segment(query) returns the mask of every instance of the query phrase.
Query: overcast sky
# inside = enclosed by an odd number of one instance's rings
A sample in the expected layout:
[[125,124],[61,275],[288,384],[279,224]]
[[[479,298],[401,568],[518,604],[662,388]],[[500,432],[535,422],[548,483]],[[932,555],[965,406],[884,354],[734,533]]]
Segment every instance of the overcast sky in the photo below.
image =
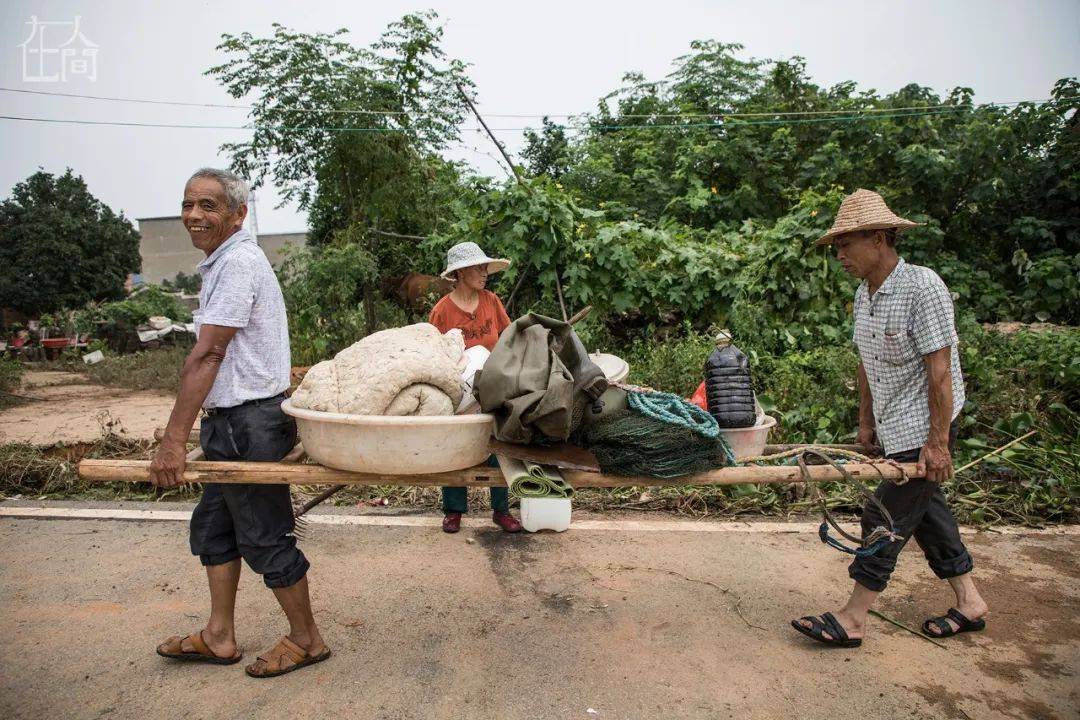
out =
[[[446,53],[470,63],[483,114],[565,114],[592,111],[598,98],[615,88],[626,71],[640,71],[652,80],[662,78],[693,40],[709,38],[746,45],[746,54],[761,58],[805,57],[811,78],[825,87],[847,79],[886,93],[913,81],[944,92],[956,86],[973,87],[978,103],[1045,99],[1057,78],[1080,75],[1080,0],[884,2],[755,0],[751,2],[586,2],[438,1],[428,4],[383,0],[379,3],[258,1],[208,2],[27,2],[5,0],[0,8],[4,62],[0,63],[0,86],[44,91],[212,103],[235,103],[203,70],[221,60],[214,49],[222,32],[268,34],[274,21],[306,33],[348,27],[353,42],[367,46],[394,20],[408,12],[433,6],[445,23]],[[55,173],[70,167],[85,178],[93,194],[130,218],[177,215],[184,181],[197,166],[229,164],[219,145],[243,137],[242,131],[65,125],[0,120],[0,193],[7,197],[13,185],[41,167]],[[244,110],[183,108],[0,93],[0,115],[108,121],[240,125],[247,121]],[[56,83],[25,80],[22,43],[31,38],[30,20],[69,22],[78,14],[84,39],[97,45],[97,80],[74,75]],[[271,188],[259,192],[258,213],[260,232],[303,231],[306,217],[292,208],[273,209],[278,199]],[[470,132],[453,154],[487,174],[502,175],[488,139]],[[51,26],[44,46],[53,48],[71,36],[71,27]],[[521,147],[520,131],[499,133],[513,152]],[[491,124],[517,127],[529,121],[501,119]]]

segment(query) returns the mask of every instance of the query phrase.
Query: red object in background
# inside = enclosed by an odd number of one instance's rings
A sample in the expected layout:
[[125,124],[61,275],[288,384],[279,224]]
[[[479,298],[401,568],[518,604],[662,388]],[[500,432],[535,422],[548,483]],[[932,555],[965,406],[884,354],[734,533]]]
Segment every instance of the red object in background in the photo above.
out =
[[64,337],[65,338],[46,338],[41,340],[42,346],[47,349],[53,349],[70,347],[76,345],[76,339]]
[[703,380],[688,401],[695,405],[706,411],[708,410],[706,395],[705,383]]

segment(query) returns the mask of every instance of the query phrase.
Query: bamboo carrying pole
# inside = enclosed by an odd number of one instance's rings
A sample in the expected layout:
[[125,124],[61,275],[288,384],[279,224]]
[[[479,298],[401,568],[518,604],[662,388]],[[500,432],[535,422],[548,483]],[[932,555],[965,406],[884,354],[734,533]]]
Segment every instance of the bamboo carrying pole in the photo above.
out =
[[[459,471],[424,475],[368,474],[342,471],[318,465],[302,465],[283,463],[195,461],[187,464],[184,476],[185,482],[243,483],[260,484],[441,486],[504,487],[506,483],[500,471],[485,465]],[[649,477],[607,475],[600,473],[565,470],[561,473],[573,488],[642,486],[764,484],[801,482],[802,478],[799,468],[794,466],[737,466],[723,468],[695,475],[668,479]],[[145,482],[149,480],[149,462],[136,460],[88,460],[79,462],[79,477],[92,482],[126,481]],[[889,464],[852,463],[843,466],[851,475],[870,484],[882,479],[900,479],[901,470]],[[843,476],[830,465],[808,467],[812,480],[820,482],[841,480]],[[916,477],[916,464],[901,464],[908,477]]]
[[[366,474],[341,471],[319,465],[294,463],[201,461],[187,463],[184,475],[185,482],[273,484],[392,485],[431,486],[486,486],[505,487],[505,482],[500,471],[485,465],[455,472],[413,476],[394,474]],[[83,460],[78,464],[81,478],[94,482],[122,481],[129,482],[143,482],[149,479],[149,461],[116,459],[112,460]]]

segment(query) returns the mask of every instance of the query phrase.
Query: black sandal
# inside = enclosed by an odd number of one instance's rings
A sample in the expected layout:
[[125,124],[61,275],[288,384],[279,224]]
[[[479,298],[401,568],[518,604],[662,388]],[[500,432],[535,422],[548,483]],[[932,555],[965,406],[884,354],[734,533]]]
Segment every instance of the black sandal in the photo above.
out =
[[[861,638],[850,639],[843,627],[829,611],[819,617],[811,616],[805,616],[799,619],[811,622],[812,627],[807,628],[798,621],[792,620],[791,624],[796,630],[805,635],[827,645],[845,648],[852,648],[859,647],[862,642]],[[824,636],[825,631],[830,637]]]
[[[940,638],[949,637],[958,633],[981,631],[987,626],[983,619],[971,620],[954,608],[950,608],[945,616],[932,617],[924,622],[922,628],[925,635],[932,638]],[[931,624],[939,630],[941,634],[935,634],[930,631]],[[959,628],[954,630],[948,619],[953,620]]]

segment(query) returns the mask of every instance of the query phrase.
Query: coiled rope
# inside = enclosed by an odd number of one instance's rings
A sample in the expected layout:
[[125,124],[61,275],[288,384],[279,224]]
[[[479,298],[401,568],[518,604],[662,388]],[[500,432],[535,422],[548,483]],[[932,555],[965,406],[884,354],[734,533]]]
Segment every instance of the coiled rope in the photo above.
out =
[[719,436],[719,427],[716,418],[698,406],[688,402],[678,395],[656,391],[632,390],[627,393],[628,406],[645,416],[661,422],[684,427],[711,440]]

